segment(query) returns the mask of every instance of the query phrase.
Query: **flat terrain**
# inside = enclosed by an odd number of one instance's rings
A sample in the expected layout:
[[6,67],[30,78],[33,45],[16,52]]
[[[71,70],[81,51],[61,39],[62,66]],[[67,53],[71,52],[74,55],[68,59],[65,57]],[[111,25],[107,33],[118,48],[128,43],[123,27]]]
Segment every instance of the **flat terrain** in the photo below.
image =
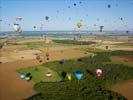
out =
[[[0,100],[21,100],[28,97],[33,95],[36,92],[33,89],[34,82],[28,82],[19,78],[19,75],[17,71],[19,69],[37,65],[41,64],[43,63],[38,63],[40,62],[35,59],[36,55],[35,57],[34,53],[42,53],[38,50],[31,50],[25,49],[27,50],[23,50],[19,47],[18,49],[16,45],[16,47],[12,47],[10,48],[6,47],[2,52],[2,55],[4,55],[0,58],[3,63],[1,64],[0,65]],[[60,48],[62,49],[58,48],[57,50],[55,49],[49,52],[50,53],[50,57],[49,61],[52,61],[65,59],[69,59],[81,57],[88,55],[89,54],[84,54],[84,52],[82,51],[70,49],[66,48],[69,50],[64,50],[62,47]],[[41,56],[41,57],[43,60],[44,63],[46,60],[45,56]],[[15,50],[18,50],[14,52],[11,52]],[[63,50],[65,51],[62,52],[60,51]],[[23,57],[25,58],[20,58]]]
[[[2,62],[0,65],[0,100],[21,100],[28,97],[29,97],[36,93],[35,92],[33,89],[34,83],[33,81],[28,82],[19,78],[19,74],[18,74],[17,70],[21,69],[26,68],[37,65],[40,65],[45,62],[60,60],[65,59],[69,59],[78,58],[86,56],[87,56],[91,53],[86,53],[86,52],[79,49],[84,48],[93,47],[90,45],[84,45],[86,46],[80,45],[72,45],[54,44],[44,47],[41,45],[38,46],[38,43],[35,44],[33,43],[29,45],[28,45],[24,43],[31,42],[42,41],[44,40],[32,39],[27,39],[26,41],[24,40],[17,42],[19,43],[23,43],[25,44],[15,45],[7,45],[3,47],[0,51],[0,62]],[[105,46],[108,45],[110,50],[127,50],[132,51],[133,49],[133,47],[128,45],[129,46],[117,45],[119,43],[123,43],[123,38],[127,43],[126,38],[127,38],[122,37],[118,42],[110,40],[110,42],[109,42],[105,40],[103,43],[99,42],[100,39],[96,40],[98,41],[92,39],[92,41],[96,41],[98,43],[97,44],[96,48],[106,50]],[[126,57],[113,56],[112,59],[112,60],[119,61],[124,61],[128,62],[132,64],[132,58]],[[119,85],[116,85],[116,88],[115,85],[112,89],[121,93],[122,90],[119,89]],[[40,64],[40,62],[36,60],[36,54],[39,54],[41,58],[42,62]],[[50,58],[49,60],[46,60],[45,52],[49,52]],[[131,95],[125,94],[124,93],[122,94],[128,97],[131,98]],[[82,39],[82,41],[90,41],[90,39]],[[131,85],[133,83],[130,83],[130,87]],[[126,92],[130,94],[131,92]],[[130,91],[129,87],[128,86],[129,91]]]

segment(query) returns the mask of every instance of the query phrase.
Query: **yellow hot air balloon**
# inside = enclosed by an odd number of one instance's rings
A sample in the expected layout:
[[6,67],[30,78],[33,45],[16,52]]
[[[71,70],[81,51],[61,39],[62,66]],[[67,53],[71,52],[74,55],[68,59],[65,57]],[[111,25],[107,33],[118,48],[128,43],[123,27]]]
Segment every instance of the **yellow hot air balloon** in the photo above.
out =
[[73,79],[72,78],[71,74],[67,74],[68,81],[69,80]]
[[78,22],[77,25],[78,28],[81,28],[82,27],[82,23],[80,22]]

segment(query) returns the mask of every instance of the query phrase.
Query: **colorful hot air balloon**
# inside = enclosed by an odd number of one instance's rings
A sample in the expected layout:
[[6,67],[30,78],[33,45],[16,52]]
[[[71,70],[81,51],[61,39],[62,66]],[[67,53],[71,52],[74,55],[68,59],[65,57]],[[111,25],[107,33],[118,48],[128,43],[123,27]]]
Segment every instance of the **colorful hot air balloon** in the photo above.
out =
[[14,23],[13,28],[15,32],[19,32],[21,28],[19,24],[15,24]]
[[83,76],[84,75],[83,72],[79,71],[76,71],[74,74],[77,79],[80,80]]
[[96,69],[96,75],[97,77],[101,77],[103,74],[103,73],[102,69]]
[[81,28],[82,27],[82,23],[80,22],[78,22],[77,25],[78,28]]

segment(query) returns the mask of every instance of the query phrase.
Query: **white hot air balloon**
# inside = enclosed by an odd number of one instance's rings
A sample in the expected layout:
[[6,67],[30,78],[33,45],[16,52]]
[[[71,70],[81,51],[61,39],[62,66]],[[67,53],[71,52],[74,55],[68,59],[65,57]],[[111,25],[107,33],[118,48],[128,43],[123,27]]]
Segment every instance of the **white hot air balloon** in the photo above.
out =
[[19,32],[21,28],[19,24],[15,24],[14,23],[13,28],[15,32]]

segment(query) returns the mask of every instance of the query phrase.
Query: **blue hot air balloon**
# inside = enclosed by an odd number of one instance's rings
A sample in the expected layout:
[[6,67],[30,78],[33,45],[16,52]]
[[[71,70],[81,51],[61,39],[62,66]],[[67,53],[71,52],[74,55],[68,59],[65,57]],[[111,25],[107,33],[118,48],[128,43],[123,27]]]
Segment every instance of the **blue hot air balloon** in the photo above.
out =
[[74,75],[79,81],[83,76],[84,75],[83,72],[79,71],[76,71],[74,74]]
[[26,76],[26,74],[22,73],[20,74],[20,78],[25,78]]

